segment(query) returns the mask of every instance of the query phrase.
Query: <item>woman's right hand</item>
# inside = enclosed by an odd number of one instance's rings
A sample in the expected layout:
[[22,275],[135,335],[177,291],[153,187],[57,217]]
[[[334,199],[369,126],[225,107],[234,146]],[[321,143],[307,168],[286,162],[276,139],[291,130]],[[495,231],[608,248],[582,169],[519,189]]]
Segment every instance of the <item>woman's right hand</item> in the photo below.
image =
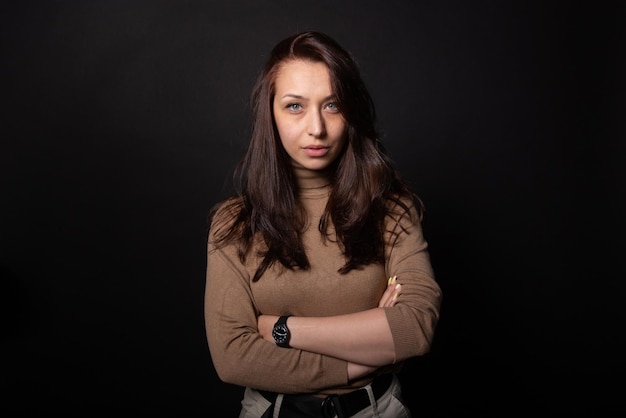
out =
[[379,367],[365,365],[349,362],[348,361],[347,368],[348,378],[350,382],[355,379],[360,378],[374,372]]

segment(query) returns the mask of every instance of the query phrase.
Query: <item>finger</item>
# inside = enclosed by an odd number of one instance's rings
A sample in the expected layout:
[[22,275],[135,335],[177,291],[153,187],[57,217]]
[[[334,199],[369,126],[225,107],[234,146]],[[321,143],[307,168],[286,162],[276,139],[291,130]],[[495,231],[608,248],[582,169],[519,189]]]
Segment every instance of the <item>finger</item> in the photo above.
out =
[[394,276],[389,278],[388,285],[379,302],[378,307],[389,307],[395,305],[394,296],[398,291],[396,288],[397,283],[396,282],[396,276]]
[[378,306],[380,307],[384,307],[387,305],[386,304],[393,295],[393,284],[395,280],[395,277],[390,277],[388,280],[388,285],[380,299],[379,302]]
[[389,290],[389,295],[384,302],[384,306],[382,307],[393,307],[396,303],[401,290],[401,285],[399,284],[394,284]]
[[390,303],[389,306],[393,306],[396,304],[398,296],[400,295],[401,289],[402,288],[401,284],[397,283],[394,288],[393,295],[389,303]]

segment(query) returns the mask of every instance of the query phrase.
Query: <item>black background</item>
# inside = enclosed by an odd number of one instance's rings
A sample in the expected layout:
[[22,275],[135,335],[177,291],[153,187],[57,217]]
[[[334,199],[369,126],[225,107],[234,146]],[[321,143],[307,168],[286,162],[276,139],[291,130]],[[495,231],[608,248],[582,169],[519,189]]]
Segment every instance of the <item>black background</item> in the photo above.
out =
[[206,346],[202,311],[205,261],[205,217],[211,205],[228,193],[230,173],[247,142],[249,120],[247,98],[257,73],[274,43],[295,32],[311,28],[327,32],[354,53],[377,104],[380,126],[393,160],[426,203],[425,229],[436,274],[445,294],[441,320],[431,353],[409,362],[402,376],[407,402],[418,417],[514,416],[537,412],[598,414],[624,412],[624,169],[624,7],[596,2],[576,6],[571,2],[423,1],[105,1],[4,1],[1,6],[1,104],[1,341],[2,355],[0,412],[57,412],[67,416],[236,416],[242,391],[217,379]]

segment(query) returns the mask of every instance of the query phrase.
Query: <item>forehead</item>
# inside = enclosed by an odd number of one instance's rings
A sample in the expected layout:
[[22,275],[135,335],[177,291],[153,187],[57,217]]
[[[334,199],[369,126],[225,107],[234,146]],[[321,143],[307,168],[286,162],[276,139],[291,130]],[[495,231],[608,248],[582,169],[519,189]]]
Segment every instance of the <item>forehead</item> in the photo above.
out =
[[308,89],[325,90],[329,92],[331,89],[330,74],[325,63],[299,59],[285,61],[279,65],[275,78],[275,87],[276,91],[288,89]]

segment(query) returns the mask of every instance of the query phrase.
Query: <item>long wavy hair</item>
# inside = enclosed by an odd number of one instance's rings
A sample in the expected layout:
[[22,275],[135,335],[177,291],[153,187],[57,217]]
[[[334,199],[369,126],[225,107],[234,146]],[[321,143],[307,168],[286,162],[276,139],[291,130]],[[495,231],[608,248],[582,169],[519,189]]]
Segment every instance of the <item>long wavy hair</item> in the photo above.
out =
[[332,89],[347,126],[345,148],[331,167],[331,190],[328,202],[318,227],[324,238],[328,238],[330,224],[334,227],[337,241],[347,261],[339,270],[342,275],[370,263],[384,263],[384,247],[385,221],[387,216],[400,217],[411,213],[412,206],[420,219],[423,215],[423,203],[401,178],[381,142],[376,126],[375,104],[363,81],[357,64],[350,53],[329,36],[320,32],[310,31],[290,36],[275,45],[256,82],[251,93],[252,124],[251,137],[247,150],[235,168],[233,176],[236,195],[214,206],[209,213],[208,222],[210,228],[216,210],[221,207],[232,217],[225,227],[218,229],[214,235],[217,247],[235,243],[242,263],[246,260],[255,239],[261,237],[265,247],[258,254],[262,259],[252,280],[257,281],[269,267],[278,262],[288,269],[309,269],[309,261],[301,239],[306,223],[304,212],[298,201],[298,187],[289,156],[283,147],[274,120],[272,106],[275,93],[276,75],[282,63],[289,60],[300,59],[324,63],[329,71]]

